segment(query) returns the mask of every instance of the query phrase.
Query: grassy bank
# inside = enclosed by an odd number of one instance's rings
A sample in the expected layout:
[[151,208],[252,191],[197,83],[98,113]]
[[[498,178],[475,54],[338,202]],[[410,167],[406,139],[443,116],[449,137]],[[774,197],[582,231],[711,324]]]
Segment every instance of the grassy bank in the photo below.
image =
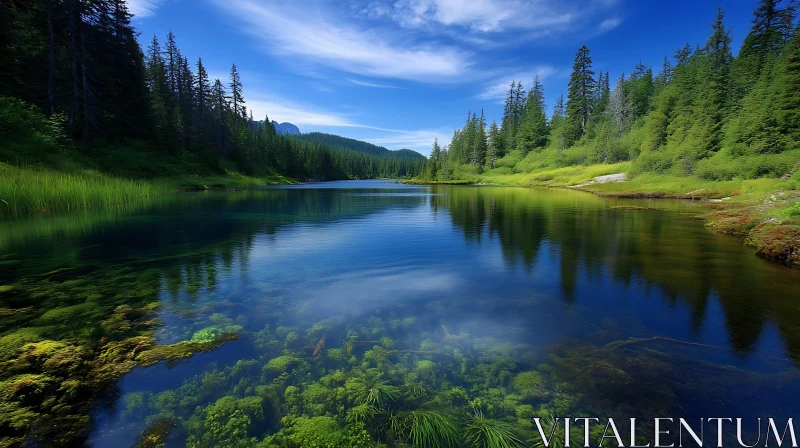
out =
[[56,115],[49,119],[34,108],[18,101],[0,98],[0,209],[0,217],[56,211],[67,211],[84,208],[119,208],[142,206],[179,191],[203,190],[213,188],[245,188],[259,185],[288,183],[292,180],[268,171],[255,175],[244,175],[234,162],[177,151],[171,153],[142,140],[131,139],[108,142],[81,143],[64,134],[63,117]]
[[160,177],[141,179],[118,177],[89,169],[65,171],[46,167],[20,167],[0,162],[0,216],[18,216],[31,213],[44,213],[89,208],[120,209],[147,205],[168,195],[184,191],[192,191],[216,188],[245,188],[262,185],[292,183],[291,179],[276,175],[256,177],[230,171],[220,174],[187,174],[170,177]]
[[524,173],[512,173],[502,168],[479,173],[466,171],[458,173],[458,180],[432,181],[416,180],[412,183],[431,184],[482,184],[519,186],[570,187],[605,196],[669,198],[704,200],[709,213],[702,216],[707,222],[708,227],[718,232],[742,236],[747,244],[755,248],[758,254],[767,258],[800,267],[800,171],[795,171],[781,178],[736,179],[721,181],[705,180],[695,176],[679,176],[647,173],[626,177],[625,182],[593,183],[597,177],[629,172],[631,162],[582,166],[548,167]]

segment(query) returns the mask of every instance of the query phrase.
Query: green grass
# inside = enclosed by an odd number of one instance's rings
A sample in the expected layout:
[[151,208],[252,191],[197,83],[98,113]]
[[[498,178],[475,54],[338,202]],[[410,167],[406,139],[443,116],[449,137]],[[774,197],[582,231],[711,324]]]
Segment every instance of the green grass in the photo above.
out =
[[240,189],[263,185],[292,183],[291,179],[278,175],[259,177],[248,176],[232,171],[223,174],[201,175],[184,175],[171,178],[129,179],[107,175],[90,169],[65,171],[41,167],[18,167],[0,162],[0,216],[20,216],[33,213],[45,213],[86,209],[113,209],[122,211],[165,201],[180,191],[220,188]]
[[69,173],[46,169],[15,167],[0,162],[0,215],[10,215],[15,216],[35,212],[67,211],[84,208],[106,208],[145,203],[152,201],[160,196],[174,191],[167,182],[151,180],[130,180],[111,177],[89,171],[81,173]]
[[163,148],[154,148],[152,144],[141,140],[124,140],[112,142],[80,143],[69,138],[64,131],[63,116],[45,117],[36,108],[16,99],[0,97],[0,201],[0,217],[94,208],[123,210],[165,201],[179,191],[218,188],[240,189],[269,184],[292,183],[291,179],[272,173],[264,173],[260,176],[248,176],[240,173],[234,162],[225,162],[222,167],[217,159],[210,161],[201,154],[177,153],[171,154]]

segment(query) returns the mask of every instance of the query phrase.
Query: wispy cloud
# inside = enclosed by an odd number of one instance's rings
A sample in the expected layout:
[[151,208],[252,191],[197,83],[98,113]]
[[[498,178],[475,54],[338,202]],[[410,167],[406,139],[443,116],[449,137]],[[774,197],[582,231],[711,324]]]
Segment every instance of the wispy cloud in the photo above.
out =
[[325,19],[322,11],[309,11],[311,4],[302,9],[284,3],[276,4],[259,2],[255,0],[212,0],[221,10],[233,16],[244,24],[242,28],[273,53],[304,57],[340,70],[358,74],[381,77],[388,77],[428,82],[455,78],[465,73],[470,67],[469,54],[454,48],[440,45],[415,45],[397,38],[393,40],[386,30],[381,31],[361,29],[338,20]]
[[414,28],[459,27],[482,33],[497,33],[515,29],[545,31],[566,26],[590,14],[592,10],[610,7],[614,4],[608,0],[544,0],[532,1],[510,0],[399,0],[390,5],[380,1],[369,2],[360,10],[363,15],[370,18],[388,18],[405,27]]
[[319,110],[307,105],[296,104],[288,101],[259,99],[264,97],[250,95],[257,99],[247,99],[247,107],[253,111],[254,117],[261,120],[267,114],[271,120],[282,122],[289,122],[299,126],[350,127],[369,127],[353,122],[350,118],[345,115],[327,111]]
[[127,3],[130,12],[136,17],[140,18],[149,16],[153,15],[159,6],[162,0],[128,0]]
[[545,79],[558,73],[557,69],[548,65],[542,65],[531,70],[518,72],[516,74],[495,79],[486,85],[481,93],[478,95],[478,99],[487,100],[497,100],[501,102],[504,100],[512,82],[512,81],[521,82],[526,89],[531,86],[535,77],[539,76],[540,80],[544,81]]
[[386,147],[390,149],[398,149],[405,148],[415,150],[425,155],[429,152],[434,141],[437,137],[441,146],[449,144],[454,130],[446,128],[440,129],[410,130],[385,130],[388,132],[381,136],[371,138],[367,136],[364,140],[377,145]]
[[618,26],[622,23],[622,19],[616,17],[612,17],[604,20],[601,22],[598,28],[600,32],[604,32],[612,30]]
[[374,83],[352,79],[348,79],[349,82],[362,86],[376,88],[400,89],[405,89],[402,87],[394,86],[390,85]]

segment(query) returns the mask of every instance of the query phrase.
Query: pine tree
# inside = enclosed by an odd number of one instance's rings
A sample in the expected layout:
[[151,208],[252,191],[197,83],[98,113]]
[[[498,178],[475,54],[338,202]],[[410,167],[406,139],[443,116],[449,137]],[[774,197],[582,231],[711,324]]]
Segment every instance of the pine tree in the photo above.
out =
[[231,91],[232,109],[235,115],[240,114],[241,108],[245,103],[240,76],[235,64],[233,64],[231,69],[230,76],[230,85]]
[[630,104],[630,97],[626,91],[626,84],[624,73],[617,81],[615,88],[610,95],[608,113],[612,118],[616,126],[617,132],[620,135],[627,130],[629,125],[632,114],[632,107]]
[[441,148],[438,141],[438,137],[436,137],[434,141],[431,153],[428,162],[428,174],[431,179],[435,179],[438,173],[440,162],[441,152]]
[[202,62],[202,59],[198,58],[197,65],[197,74],[194,87],[196,94],[198,110],[198,114],[201,119],[205,118],[205,113],[208,106],[208,101],[211,91],[208,74]]
[[701,121],[697,122],[698,133],[694,134],[701,140],[699,157],[704,157],[708,152],[717,150],[728,97],[728,75],[731,61],[733,57],[730,48],[731,39],[729,30],[725,29],[724,20],[725,12],[719,5],[715,20],[712,26],[712,33],[708,40],[704,51],[708,58],[709,70],[707,85],[702,97],[703,102],[700,114]]
[[775,113],[777,124],[782,136],[788,141],[788,146],[795,148],[800,148],[800,115],[800,27],[798,27],[794,35],[783,50],[781,72],[774,88],[776,92],[776,108]]
[[477,126],[477,130],[474,145],[475,146],[473,162],[473,166],[482,166],[485,159],[488,145],[486,131],[486,121],[484,111],[482,108],[480,117],[476,124]]
[[676,50],[674,54],[674,58],[679,66],[687,63],[692,55],[691,45],[687,42],[683,48]]
[[795,5],[792,0],[782,8],[782,0],[759,0],[759,4],[753,14],[752,26],[742,45],[738,57],[733,64],[730,79],[730,100],[731,106],[736,108],[740,107],[739,101],[755,86],[762,74],[771,70],[769,64],[774,63],[791,35],[795,16]]
[[548,140],[548,128],[545,107],[543,87],[538,76],[534,80],[533,86],[529,93],[523,114],[520,121],[519,128],[516,139],[518,149],[525,153],[545,146]]
[[592,61],[589,48],[584,45],[580,48],[576,54],[571,77],[569,82],[568,99],[566,107],[567,114],[567,118],[570,128],[568,138],[569,143],[576,141],[583,135],[590,116],[592,111],[592,102],[594,91],[596,84],[594,77],[594,71],[592,71]]
[[167,42],[164,54],[164,58],[166,66],[167,81],[170,93],[176,95],[178,91],[179,73],[179,65],[181,61],[181,57],[176,43],[174,34],[170,31],[167,37]]
[[627,83],[625,91],[630,96],[627,100],[630,105],[634,120],[646,114],[649,109],[654,87],[653,77],[651,68],[647,67],[640,61],[636,66],[633,73]]
[[492,125],[490,126],[488,134],[487,149],[487,163],[490,169],[494,169],[496,167],[497,157],[497,140],[499,133],[499,129],[496,121],[493,121]]

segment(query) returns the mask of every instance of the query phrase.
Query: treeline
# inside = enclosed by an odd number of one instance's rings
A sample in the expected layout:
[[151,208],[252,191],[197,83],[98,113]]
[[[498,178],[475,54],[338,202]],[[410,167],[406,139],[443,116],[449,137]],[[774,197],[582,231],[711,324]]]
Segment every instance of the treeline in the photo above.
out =
[[324,143],[277,135],[270,119],[256,120],[247,108],[242,82],[236,66],[232,66],[227,85],[218,79],[211,81],[201,58],[192,63],[182,54],[171,32],[162,45],[155,35],[144,50],[137,41],[137,34],[130,22],[131,15],[124,0],[48,0],[40,1],[10,0],[0,4],[0,56],[4,68],[0,74],[0,96],[13,97],[38,107],[56,127],[63,128],[72,139],[97,148],[105,144],[117,151],[126,149],[118,143],[133,140],[144,141],[165,155],[219,171],[232,163],[243,173],[257,175],[277,172],[298,179],[332,179],[416,175],[422,163],[408,163],[335,147]]
[[759,0],[750,30],[737,56],[733,56],[730,34],[724,23],[724,11],[719,7],[708,41],[693,48],[690,44],[676,51],[672,59],[666,57],[657,72],[640,62],[629,75],[621,74],[613,83],[608,71],[595,71],[589,48],[583,45],[576,54],[566,99],[561,95],[556,101],[551,115],[547,117],[543,84],[537,77],[527,92],[522,82],[513,81],[508,91],[501,124],[493,123],[488,127],[483,114],[468,113],[464,128],[455,131],[450,146],[443,148],[435,141],[423,178],[446,180],[495,168],[497,173],[526,172],[548,167],[633,161],[631,175],[647,172],[697,176],[714,180],[784,175],[794,167],[800,155],[800,34],[796,22],[796,5],[793,1]]
[[367,176],[350,176],[350,178],[357,177],[398,177],[414,176],[422,172],[426,158],[417,152],[407,149],[393,151],[386,148],[362,141],[326,133],[312,132],[313,133],[302,134],[291,136],[296,140],[324,147],[332,148],[340,152],[340,158],[353,159],[359,168],[358,172],[370,174]]

